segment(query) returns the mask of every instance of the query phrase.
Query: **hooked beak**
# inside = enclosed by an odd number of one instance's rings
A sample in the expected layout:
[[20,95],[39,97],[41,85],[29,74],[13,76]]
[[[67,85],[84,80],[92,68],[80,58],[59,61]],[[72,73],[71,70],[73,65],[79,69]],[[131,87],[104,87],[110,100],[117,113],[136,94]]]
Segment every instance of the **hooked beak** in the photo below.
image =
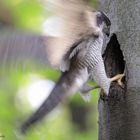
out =
[[110,26],[105,26],[107,27],[103,29],[103,31],[109,38],[110,32]]
[[111,26],[111,21],[110,20],[104,12],[100,11],[101,14],[103,19],[107,26]]
[[110,35],[110,31],[111,21],[110,20],[104,12],[100,11],[101,14],[104,22],[106,25],[106,27],[104,28],[104,32],[108,37]]

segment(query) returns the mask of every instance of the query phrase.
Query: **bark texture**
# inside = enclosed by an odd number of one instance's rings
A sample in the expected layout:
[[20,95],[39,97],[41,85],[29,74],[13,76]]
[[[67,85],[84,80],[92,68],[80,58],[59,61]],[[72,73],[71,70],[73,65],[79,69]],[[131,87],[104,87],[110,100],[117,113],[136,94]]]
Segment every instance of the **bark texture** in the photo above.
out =
[[[99,140],[140,140],[140,73],[139,75],[140,69],[140,15],[139,17],[140,11],[140,0],[100,0],[101,10],[105,11],[110,18],[112,23],[111,32],[114,33],[110,41],[107,46],[107,48],[104,54],[105,65],[108,76],[112,77],[113,75],[123,71],[124,67],[124,63],[123,59],[125,60],[126,72],[126,76],[125,80],[126,80],[124,89],[119,88],[116,83],[113,83],[110,92],[110,96],[108,100],[99,99]],[[119,97],[119,100],[116,100],[116,96]],[[122,53],[121,50],[123,55],[118,55]]]

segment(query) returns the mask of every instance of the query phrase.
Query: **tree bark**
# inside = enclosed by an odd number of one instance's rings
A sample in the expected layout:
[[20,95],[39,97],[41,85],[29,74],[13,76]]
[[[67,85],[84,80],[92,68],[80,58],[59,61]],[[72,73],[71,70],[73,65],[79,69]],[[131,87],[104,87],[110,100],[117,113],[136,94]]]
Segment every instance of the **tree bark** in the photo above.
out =
[[[110,97],[106,100],[100,98],[98,107],[99,109],[99,140],[140,140],[140,73],[139,75],[140,67],[140,15],[139,17],[140,11],[140,0],[127,0],[129,1],[123,0],[100,0],[101,10],[105,11],[111,20],[112,24],[111,29],[111,33],[114,33],[110,41],[107,46],[107,48],[103,56],[104,58],[107,75],[111,77],[116,74],[121,72],[122,74],[125,65],[126,67],[125,87],[122,89],[115,83],[112,84],[110,91]],[[120,98],[116,99],[116,96]],[[125,59],[125,64],[124,62]]]

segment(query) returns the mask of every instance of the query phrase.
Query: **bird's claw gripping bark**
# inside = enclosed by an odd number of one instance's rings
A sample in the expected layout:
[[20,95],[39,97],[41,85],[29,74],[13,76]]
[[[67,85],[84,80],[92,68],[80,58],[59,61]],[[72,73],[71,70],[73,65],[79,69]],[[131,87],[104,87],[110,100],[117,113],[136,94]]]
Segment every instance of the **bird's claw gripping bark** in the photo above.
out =
[[123,87],[124,84],[123,84],[122,80],[125,75],[124,73],[122,74],[118,74],[115,76],[111,78],[110,79],[111,82],[116,81],[117,81],[120,86]]
[[[114,101],[119,100],[120,100],[122,96],[119,95],[121,94],[116,94],[119,92],[117,90],[113,92],[113,94],[106,95],[104,91],[102,89],[100,96],[102,100],[106,101],[114,99],[116,100]],[[123,82],[122,81],[123,77],[124,79],[125,73],[122,74],[118,74],[111,78],[110,77],[110,82],[117,81],[118,85],[123,88],[125,87]]]
[[123,87],[124,84],[123,84],[122,80],[125,75],[123,74],[121,74],[119,79],[117,81],[120,86]]

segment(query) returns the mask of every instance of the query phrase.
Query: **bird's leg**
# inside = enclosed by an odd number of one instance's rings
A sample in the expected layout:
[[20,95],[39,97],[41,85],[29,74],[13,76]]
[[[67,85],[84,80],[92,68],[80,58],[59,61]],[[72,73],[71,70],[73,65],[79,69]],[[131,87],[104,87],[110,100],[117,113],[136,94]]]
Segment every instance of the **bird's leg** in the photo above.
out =
[[91,96],[90,91],[101,87],[97,85],[98,86],[92,86],[92,87],[86,84],[85,83],[80,91],[81,95],[84,100],[84,101],[89,102],[91,98]]
[[101,87],[99,85],[95,86],[90,86],[86,84],[85,84],[80,91],[84,94],[85,93],[91,92],[89,91],[96,89]]
[[[124,85],[122,81],[122,79],[125,75],[125,71],[123,74],[118,74],[111,78],[110,79],[110,83],[114,81],[117,81],[119,85],[120,85],[123,89]],[[110,99],[109,98],[105,93],[102,88],[102,92],[101,90],[100,95],[101,99],[106,100]],[[114,97],[115,97],[115,96],[114,95]],[[117,97],[118,99],[118,96]]]
[[120,86],[123,86],[122,79],[125,75],[124,73],[122,74],[118,74],[115,76],[111,78],[110,79],[111,82],[116,81],[117,81]]

